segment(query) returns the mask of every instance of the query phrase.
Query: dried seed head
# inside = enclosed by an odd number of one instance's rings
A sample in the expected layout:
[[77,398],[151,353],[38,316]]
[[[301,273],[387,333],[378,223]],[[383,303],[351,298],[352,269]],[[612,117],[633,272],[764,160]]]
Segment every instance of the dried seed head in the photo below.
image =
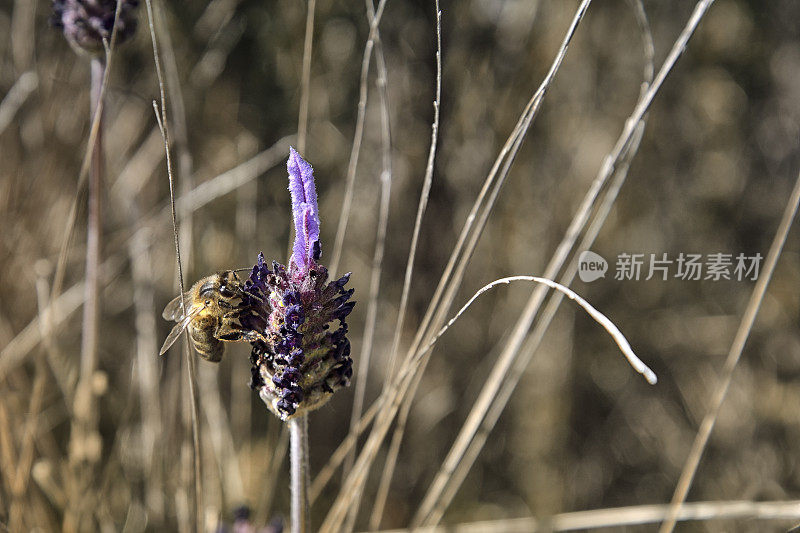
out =
[[[102,53],[104,49],[103,39],[110,43],[117,6],[117,0],[53,0],[53,12],[51,20],[54,26],[62,30],[66,38],[73,46],[92,54]],[[135,9],[138,4],[138,0],[120,0],[120,11],[117,23],[117,31],[116,44],[122,43],[127,40],[134,34],[137,24],[135,17]]]
[[316,409],[328,401],[333,392],[348,385],[352,376],[352,362],[345,320],[356,303],[349,300],[354,291],[344,288],[350,277],[349,273],[334,281],[328,282],[328,270],[317,263],[321,255],[318,210],[312,167],[291,148],[288,165],[293,217],[297,235],[288,268],[274,261],[269,269],[262,253],[245,284],[247,312],[240,317],[242,327],[260,332],[265,340],[254,342],[251,357],[252,368],[251,384],[271,410],[283,420]]

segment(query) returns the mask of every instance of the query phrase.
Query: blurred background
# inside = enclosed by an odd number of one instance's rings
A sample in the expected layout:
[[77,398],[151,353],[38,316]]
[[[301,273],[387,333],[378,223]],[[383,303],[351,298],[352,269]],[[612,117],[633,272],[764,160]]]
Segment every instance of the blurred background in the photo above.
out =
[[[615,322],[660,380],[651,387],[628,366],[605,331],[569,302],[564,304],[443,520],[447,524],[669,501],[755,282],[731,280],[614,280],[618,254],[766,254],[800,166],[800,35],[798,2],[721,0],[712,7],[651,106],[646,129],[623,188],[592,249],[611,263],[605,278],[572,286]],[[0,456],[0,524],[21,530],[60,530],[75,486],[70,464],[76,452],[93,467],[83,495],[92,507],[87,530],[168,531],[186,527],[191,495],[186,373],[180,349],[156,356],[171,326],[159,313],[178,292],[164,149],[151,105],[159,90],[143,2],[136,38],[115,50],[106,101],[102,305],[98,370],[93,379],[98,428],[77,452],[69,446],[79,360],[86,224],[85,194],[81,196],[59,304],[44,317],[89,131],[89,65],[49,23],[50,1],[0,1],[0,188]],[[290,238],[285,159],[297,128],[307,3],[294,1],[217,0],[155,3],[167,79],[178,197],[255,157],[255,177],[179,205],[184,272],[187,285],[218,270],[251,266],[259,252],[283,262]],[[468,268],[456,305],[497,277],[541,274],[638,99],[645,62],[641,34],[629,2],[614,0],[591,4],[511,171]],[[540,0],[442,2],[443,77],[439,147],[401,345],[408,348],[486,173],[557,52],[578,3]],[[800,498],[800,382],[800,244],[796,227],[791,233],[688,497],[689,500],[788,500]],[[429,147],[436,71],[435,9],[432,2],[389,0],[379,29],[387,64],[393,164],[390,215],[366,405],[377,397],[387,370],[403,277]],[[533,288],[520,284],[496,289],[482,297],[438,343],[411,411],[382,526],[406,526],[442,462]],[[234,507],[247,504],[257,525],[288,513],[288,466],[273,459],[282,441],[281,424],[249,389],[248,346],[231,346],[220,366],[198,360],[206,522],[231,522]],[[314,165],[322,219],[323,263],[329,261],[340,212],[356,119],[362,54],[370,30],[362,2],[316,2],[306,158]],[[363,145],[340,271],[351,271],[357,305],[349,320],[355,367],[359,365],[380,194],[380,118],[373,63]],[[348,432],[353,386],[310,417],[312,478]],[[692,12],[694,1],[644,1],[659,67]],[[715,521],[678,526],[686,531],[750,531],[792,526],[792,522]],[[319,524],[338,492],[339,473],[314,504],[312,520]],[[375,467],[355,528],[365,529],[381,467]]]

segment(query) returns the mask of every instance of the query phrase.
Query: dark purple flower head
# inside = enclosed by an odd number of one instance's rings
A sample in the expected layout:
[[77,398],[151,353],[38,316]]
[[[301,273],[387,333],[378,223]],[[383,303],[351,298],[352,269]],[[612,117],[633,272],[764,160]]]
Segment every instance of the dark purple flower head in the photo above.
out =
[[[117,6],[117,0],[53,0],[53,12],[51,20],[54,26],[62,30],[65,36],[72,45],[93,54],[101,53],[104,49],[103,40],[110,42],[114,25],[115,14]],[[134,34],[137,24],[134,13],[139,0],[120,0],[120,12],[117,23],[117,44],[124,42]]]
[[328,283],[328,270],[317,263],[320,257],[318,209],[312,167],[292,148],[287,165],[296,237],[288,268],[273,261],[270,268],[261,253],[246,282],[244,308],[249,309],[240,318],[243,327],[257,332],[262,339],[253,343],[251,358],[253,365],[251,385],[274,413],[284,420],[317,408],[327,402],[333,392],[349,384],[352,373],[352,362],[345,320],[356,303],[349,301],[354,289],[345,289],[350,273]]

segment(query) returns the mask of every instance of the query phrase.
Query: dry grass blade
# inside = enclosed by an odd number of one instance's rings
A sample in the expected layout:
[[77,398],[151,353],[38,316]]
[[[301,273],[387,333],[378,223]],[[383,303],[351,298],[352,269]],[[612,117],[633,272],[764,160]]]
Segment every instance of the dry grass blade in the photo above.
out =
[[337,272],[352,204],[357,166],[363,137],[368,93],[368,81],[371,58],[375,42],[377,29],[385,7],[386,0],[381,0],[378,6],[374,17],[370,25],[370,33],[363,54],[360,77],[359,100],[357,106],[357,113],[354,137],[348,164],[345,191],[329,269],[332,276]]
[[544,97],[561,65],[565,56],[570,42],[587,9],[590,2],[583,2],[578,8],[576,12],[546,76],[526,105],[515,126],[498,155],[468,215],[455,246],[419,327],[414,340],[407,354],[407,360],[412,359],[426,336],[432,334],[444,321],[459,287],[468,263],[510,170],[511,166],[525,136],[539,110]]
[[696,436],[675,490],[670,507],[670,512],[660,529],[660,533],[667,533],[673,530],[682,505],[685,500],[702,456],[731,383],[733,375],[753,326],[754,322],[779,259],[800,203],[800,175],[799,173],[766,258],[762,272],[757,281],[727,356],[723,369],[713,393],[711,403]]
[[[439,502],[432,512],[432,520],[438,522],[455,495],[481,451],[490,433],[506,406],[518,382],[529,365],[532,358],[543,338],[563,298],[562,293],[556,293],[550,299],[540,319],[526,340],[520,356],[516,361],[491,407],[461,460],[448,479]],[[577,249],[582,250],[590,249],[605,221],[627,176],[630,163],[637,152],[643,134],[646,118],[643,117],[620,163],[615,166],[615,176],[600,202],[600,205]],[[651,32],[644,8],[640,1],[632,1],[632,6],[642,34],[644,62],[643,77],[640,99],[644,97],[652,82],[654,69],[653,64],[654,50]],[[561,284],[569,286],[577,271],[577,262],[573,260],[561,279]]]
[[[163,60],[163,72],[166,81],[165,88],[168,92],[168,97],[170,101],[175,133],[171,132],[170,142],[173,150],[177,155],[176,173],[182,195],[186,194],[193,189],[193,160],[189,147],[189,137],[186,113],[186,108],[181,87],[177,62],[171,36],[169,31],[164,31],[161,35],[163,46],[162,50]],[[186,222],[179,226],[181,241],[185,243],[182,259],[188,264],[192,264],[193,247],[193,226],[191,214],[180,218]],[[166,18],[164,14],[163,4],[158,3],[154,14],[158,17],[157,23],[158,27],[166,27]]]
[[436,80],[435,95],[433,103],[434,116],[431,128],[431,138],[425,174],[418,204],[413,232],[404,275],[404,279],[397,319],[394,330],[395,331],[390,354],[387,377],[387,385],[395,370],[397,354],[404,324],[413,273],[414,264],[423,218],[426,210],[432,184],[438,140],[441,98],[442,76],[441,23],[441,13],[438,0],[436,0],[437,47],[436,54]]
[[216,464],[222,492],[219,499],[215,501],[206,501],[207,507],[223,509],[224,501],[244,502],[245,492],[239,464],[237,460],[235,444],[227,412],[217,384],[217,369],[209,365],[203,365],[198,368],[198,380],[200,387],[204,392],[201,396],[201,406],[207,422],[203,427],[205,437],[204,442],[208,442],[214,455],[214,460]]
[[[381,42],[379,28],[375,25],[375,52],[380,113],[381,117],[381,140],[382,170],[380,176],[381,189],[374,251],[372,261],[370,284],[362,346],[356,378],[356,387],[350,422],[350,431],[356,427],[362,414],[373,347],[374,336],[377,322],[379,293],[388,224],[392,182],[391,141],[391,133],[387,87],[387,70]],[[360,505],[354,505],[351,509],[345,530],[352,530]],[[372,0],[366,0],[368,19],[371,25],[376,21]],[[355,455],[355,447],[346,460],[343,470],[344,476],[350,471]]]
[[252,181],[274,167],[284,159],[289,146],[296,136],[292,135],[281,138],[269,148],[261,152],[247,161],[209,180],[202,183],[192,190],[177,199],[177,209],[180,219],[221,197]]
[[276,495],[276,488],[278,481],[282,482],[285,478],[281,474],[285,457],[288,449],[289,432],[285,424],[281,423],[277,438],[273,441],[274,445],[270,448],[273,452],[268,467],[266,479],[261,488],[264,494],[263,498],[259,501],[258,516],[267,517],[272,510],[272,504]]
[[38,3],[21,0],[15,0],[10,31],[13,65],[17,71],[21,71],[29,69],[35,60],[36,31],[35,31],[37,19],[36,14]]
[[[51,329],[56,328],[78,309],[82,306],[85,296],[83,282],[78,282],[65,291],[54,301],[50,301],[47,307],[39,314],[48,318],[47,324],[42,323],[38,316],[33,319],[0,351],[0,382],[4,379],[13,368],[22,363],[27,355],[42,341],[43,333],[49,334]],[[101,279],[104,284],[108,284],[121,270],[122,264],[118,257],[106,260],[101,269]]]
[[[437,522],[454,497],[481,451],[489,435],[500,417],[512,395],[517,384],[528,367],[558,309],[563,297],[562,293],[556,293],[550,299],[534,329],[528,336],[517,360],[512,368],[491,408],[484,419],[479,430],[471,442],[462,459],[447,481],[447,485],[432,515]],[[635,148],[627,156],[625,162],[618,167],[617,174],[601,203],[600,208],[577,249],[585,250],[590,248],[609,212],[625,179],[631,158],[635,152]],[[567,287],[577,273],[577,263],[573,262],[562,277],[561,283]],[[632,145],[637,147],[644,129],[640,127]]]
[[350,451],[355,445],[359,436],[364,432],[374,419],[382,405],[380,397],[367,410],[361,418],[358,423],[348,434],[331,456],[312,483],[309,490],[309,496],[310,504],[313,504],[321,492],[333,476],[336,470],[343,462]]
[[32,71],[27,71],[21,75],[0,102],[0,133],[1,135],[8,125],[11,124],[17,112],[27,99],[38,86],[39,81],[36,73]]
[[306,145],[308,125],[310,90],[311,67],[314,21],[316,0],[308,0],[303,53],[300,103],[299,108],[297,146],[298,151],[303,155],[306,151]]
[[[435,525],[440,517],[434,516],[434,510],[441,498],[450,477],[460,462],[492,405],[518,356],[527,333],[545,297],[545,289],[539,288],[534,291],[513,331],[512,336],[499,358],[441,468],[437,474],[411,525]],[[587,223],[599,193],[612,174],[622,155],[627,149],[646,111],[692,35],[706,10],[710,7],[711,1],[702,1],[697,4],[693,13],[669,53],[651,86],[640,100],[625,126],[612,151],[606,158],[598,175],[593,182],[564,237],[545,271],[544,278],[554,278],[572,251],[579,235]]]
[[[73,199],[65,226],[49,300],[54,301],[59,295],[63,284],[63,280],[66,269],[67,255],[69,250],[73,232],[79,210],[85,192],[85,187],[90,168],[95,155],[98,136],[100,135],[101,121],[111,68],[117,33],[117,26],[115,22],[110,42],[105,49],[104,69],[100,89],[96,97],[97,104],[94,108],[86,150],[81,165],[74,199]],[[120,5],[118,4],[115,11],[115,21],[119,19]]]
[[[423,334],[429,326],[434,309],[438,310],[437,315],[441,316],[443,307],[438,305],[441,294],[446,286],[451,287],[457,283],[448,283],[455,262],[468,236],[478,210],[503,160],[506,159],[506,164],[498,184],[502,184],[503,178],[508,172],[513,156],[519,148],[522,139],[538,109],[546,90],[550,85],[564,57],[569,42],[589,5],[589,0],[585,0],[578,9],[554,62],[540,87],[526,107],[518,122],[517,126],[502,150],[471,211],[455,249],[448,264],[412,347],[409,353],[410,359],[406,360],[392,388],[384,392],[387,400],[380,415],[351,475],[346,479],[342,492],[329,513],[322,529],[335,530],[340,526],[344,511],[354,499],[356,492],[365,481],[368,470],[381,443],[410,387],[415,380],[412,374],[424,368],[426,352],[416,353]],[[484,207],[483,221],[485,221],[492,203]],[[491,197],[496,198],[497,188]]]
[[[612,508],[557,514],[545,520],[530,517],[524,518],[485,521],[444,526],[423,527],[416,530],[417,533],[480,533],[491,532],[514,533],[556,532],[630,526],[657,523],[665,517],[669,510],[669,505],[645,505],[639,506]],[[678,519],[682,521],[747,520],[788,520],[800,518],[800,500],[792,501],[773,501],[763,502],[739,501],[699,502],[687,504],[682,508]],[[380,531],[383,533],[399,533],[409,531],[406,529]]]
[[[153,356],[158,352],[155,307],[155,292],[151,281],[153,277],[153,267],[150,246],[151,233],[145,228],[141,228],[132,238],[129,247],[131,270],[134,286],[133,300],[135,312],[136,345],[135,349],[141,411],[142,417],[140,440],[144,462],[143,469],[146,476],[145,499],[147,510],[156,517],[164,516],[164,498],[160,489],[163,482],[161,465],[156,459],[157,442],[162,433],[161,413],[157,359]],[[132,199],[129,216],[133,224],[138,218],[138,207],[136,199]]]
[[[154,23],[152,0],[146,0],[148,22],[160,95],[160,111],[157,103],[153,101],[154,110],[164,142],[166,160],[170,194],[170,199],[173,233],[178,274],[178,283],[180,294],[185,295],[183,270],[180,251],[180,242],[175,203],[175,192],[172,168],[169,129],[166,110],[166,95],[164,77],[162,72]],[[193,460],[194,494],[193,500],[195,508],[195,527],[199,530],[203,529],[204,520],[202,498],[201,447],[199,425],[199,404],[197,394],[196,372],[187,332],[184,336],[186,340],[186,347],[185,351],[190,392]],[[182,309],[186,309],[186,302],[181,300]]]
[[[387,387],[394,374],[400,342],[404,324],[413,273],[413,269],[423,217],[425,213],[433,179],[434,166],[438,140],[441,94],[442,72],[441,31],[441,13],[438,0],[435,1],[437,38],[436,61],[436,86],[433,104],[434,114],[431,130],[431,138],[427,164],[418,206],[404,277],[403,285],[394,332],[385,383]],[[370,529],[375,530],[379,528],[398,456],[410,408],[411,402],[408,402],[400,414],[397,427],[393,435],[384,465],[369,523]]]
[[427,352],[433,345],[455,322],[472,304],[479,296],[496,286],[516,281],[529,281],[542,284],[561,293],[578,304],[599,324],[609,333],[623,354],[631,365],[638,373],[642,374],[649,383],[654,385],[657,381],[655,373],[650,369],[636,356],[627,340],[614,323],[576,293],[567,287],[549,279],[532,276],[512,276],[496,280],[486,285],[476,292],[470,299],[456,314],[434,337],[423,351]]

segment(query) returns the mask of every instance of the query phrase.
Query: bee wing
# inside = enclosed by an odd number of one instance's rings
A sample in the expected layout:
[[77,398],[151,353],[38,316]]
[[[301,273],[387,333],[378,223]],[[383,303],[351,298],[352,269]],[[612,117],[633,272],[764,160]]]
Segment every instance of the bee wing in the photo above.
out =
[[191,322],[194,317],[204,308],[200,307],[197,307],[189,311],[191,312],[177,324],[173,328],[163,344],[159,353],[160,356],[164,354],[175,342]]
[[162,316],[165,320],[178,321],[183,318],[182,307],[182,299],[185,301],[190,301],[189,291],[182,296],[177,296],[165,306]]

